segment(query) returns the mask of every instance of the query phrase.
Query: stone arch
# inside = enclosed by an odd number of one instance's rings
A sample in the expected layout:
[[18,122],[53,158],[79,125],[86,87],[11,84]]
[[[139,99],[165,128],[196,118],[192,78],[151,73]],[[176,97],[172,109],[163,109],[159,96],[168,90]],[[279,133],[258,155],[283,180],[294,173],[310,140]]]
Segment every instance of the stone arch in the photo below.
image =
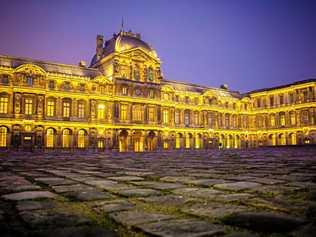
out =
[[9,130],[7,126],[1,125],[0,128],[0,148],[6,148],[8,145],[8,140],[9,140],[8,138]]
[[271,146],[276,146],[276,135],[275,134],[271,134],[269,135],[268,136],[268,144]]
[[146,141],[147,151],[152,151],[156,150],[157,146],[157,134],[153,131],[152,130],[148,132],[146,137]]
[[125,129],[124,129],[120,131],[119,134],[118,138],[119,142],[119,150],[120,152],[124,152],[128,151],[129,141],[129,134],[127,130]]
[[55,148],[57,143],[57,139],[56,138],[57,132],[55,128],[51,127],[50,127],[46,129],[46,133],[45,137],[46,143],[46,148]]
[[88,134],[86,130],[82,128],[80,128],[77,132],[77,147],[81,149],[83,149],[87,147],[87,136]]
[[62,148],[71,148],[72,146],[72,137],[73,133],[71,129],[69,128],[64,128],[62,131]]
[[284,146],[285,144],[286,146],[286,137],[284,133],[280,133],[278,136],[278,145]]
[[294,132],[290,133],[288,136],[289,144],[292,145],[296,145],[297,143],[296,133]]

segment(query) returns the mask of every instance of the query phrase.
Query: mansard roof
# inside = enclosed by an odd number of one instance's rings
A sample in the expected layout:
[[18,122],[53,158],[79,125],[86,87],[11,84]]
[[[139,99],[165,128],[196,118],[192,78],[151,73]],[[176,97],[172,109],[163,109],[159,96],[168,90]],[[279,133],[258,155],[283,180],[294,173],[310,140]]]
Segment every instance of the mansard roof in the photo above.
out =
[[24,64],[31,64],[39,66],[41,68],[47,72],[61,74],[77,76],[93,78],[102,75],[102,74],[98,69],[82,67],[83,66],[69,65],[56,63],[39,60],[36,60],[28,58],[13,57],[11,56],[0,55],[0,66],[7,67],[16,68]]
[[280,89],[296,85],[308,83],[312,82],[316,82],[316,78],[310,78],[312,79],[307,79],[298,81],[288,84],[272,87],[259,89],[251,91],[246,93],[245,95],[248,95],[261,92],[274,90],[279,89]]

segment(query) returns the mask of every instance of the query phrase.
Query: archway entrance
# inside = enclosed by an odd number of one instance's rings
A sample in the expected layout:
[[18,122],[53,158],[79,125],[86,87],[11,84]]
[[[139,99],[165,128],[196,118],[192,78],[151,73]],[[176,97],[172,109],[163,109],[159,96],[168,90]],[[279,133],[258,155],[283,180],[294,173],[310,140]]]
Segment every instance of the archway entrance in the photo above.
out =
[[122,130],[119,135],[119,152],[124,152],[128,151],[128,132],[126,130]]

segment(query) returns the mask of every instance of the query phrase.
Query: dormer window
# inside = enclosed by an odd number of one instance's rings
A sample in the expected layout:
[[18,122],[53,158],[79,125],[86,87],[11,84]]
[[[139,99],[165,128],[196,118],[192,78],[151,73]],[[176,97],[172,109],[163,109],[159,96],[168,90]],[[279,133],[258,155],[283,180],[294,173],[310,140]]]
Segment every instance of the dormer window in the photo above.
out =
[[55,88],[55,81],[54,80],[50,80],[48,86],[50,90],[54,90]]
[[86,91],[85,90],[85,84],[83,83],[82,82],[79,86],[79,90],[82,92]]
[[9,76],[7,75],[1,75],[0,78],[0,83],[6,85],[10,84],[9,83]]
[[33,84],[33,77],[29,75],[29,76],[26,77],[26,82],[28,86],[32,86]]
[[64,90],[70,90],[71,89],[71,85],[69,81],[65,82],[64,83]]

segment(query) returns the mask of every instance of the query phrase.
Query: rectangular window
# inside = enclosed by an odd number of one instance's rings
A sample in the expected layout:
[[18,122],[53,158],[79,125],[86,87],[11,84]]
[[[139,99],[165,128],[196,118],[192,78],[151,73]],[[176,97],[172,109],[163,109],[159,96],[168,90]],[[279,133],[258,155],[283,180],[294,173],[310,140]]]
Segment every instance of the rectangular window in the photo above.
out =
[[274,105],[274,97],[272,96],[270,96],[270,107],[273,107]]
[[148,110],[148,121],[153,122],[154,122],[154,117],[155,113],[154,109],[155,110],[153,107],[149,107]]
[[283,105],[284,103],[284,96],[283,95],[279,95],[279,99],[280,105]]
[[105,117],[105,105],[103,104],[99,104],[98,107],[98,111],[97,115],[98,119],[104,119]]
[[178,124],[180,123],[180,112],[179,111],[175,111],[175,123]]
[[134,105],[132,114],[133,116],[133,120],[136,121],[142,121],[143,114],[142,107],[140,106],[135,106]]
[[127,91],[128,93],[127,88],[127,87],[122,87],[122,95],[127,95]]
[[70,117],[70,102],[63,102],[63,117],[67,118]]
[[128,106],[126,105],[120,105],[120,118],[122,121],[126,121],[127,119],[127,112]]
[[50,90],[54,90],[55,88],[55,81],[51,80],[50,79],[48,86]]
[[164,124],[168,124],[169,122],[169,111],[167,110],[163,110],[163,122]]
[[195,113],[194,116],[194,124],[197,125],[198,125],[199,121],[198,117],[198,113]]
[[30,115],[32,114],[33,100],[31,99],[25,99],[25,113],[26,115]]
[[47,102],[47,116],[54,116],[55,114],[55,101],[51,100]]
[[1,97],[0,100],[0,113],[4,114],[8,113],[8,97]]
[[78,106],[78,117],[80,118],[84,118],[85,114],[85,107],[83,103],[79,103]]

